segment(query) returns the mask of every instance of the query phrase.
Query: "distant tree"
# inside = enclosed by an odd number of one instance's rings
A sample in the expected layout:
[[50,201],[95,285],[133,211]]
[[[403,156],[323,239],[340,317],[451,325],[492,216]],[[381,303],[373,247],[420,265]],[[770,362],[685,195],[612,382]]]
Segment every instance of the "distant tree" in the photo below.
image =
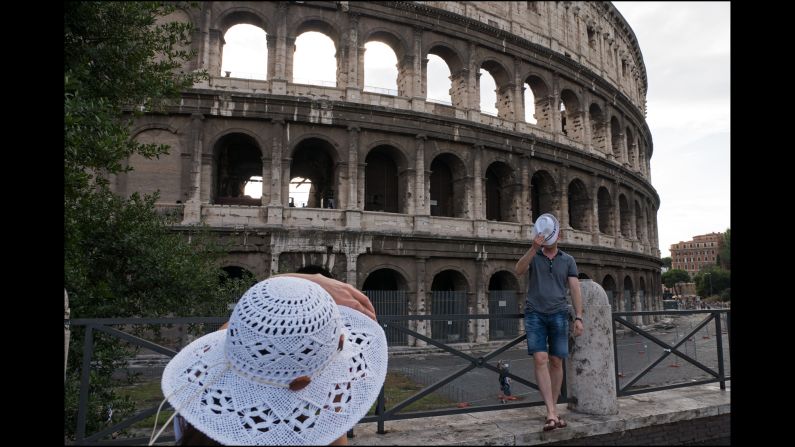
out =
[[730,227],[724,233],[722,246],[720,247],[717,258],[718,263],[722,268],[726,270],[730,270],[730,256],[731,252],[730,245]]
[[672,265],[672,258],[670,257],[666,257],[661,259],[663,266],[669,269],[671,269]]
[[696,285],[696,291],[699,296],[706,297],[716,295],[720,295],[722,291],[730,287],[730,271],[714,264],[710,264],[702,267],[698,274],[693,279]]
[[[674,289],[675,284],[682,282],[690,282],[690,276],[688,272],[683,270],[677,269],[672,269],[661,275],[661,279],[667,288]],[[675,294],[682,294],[677,291],[675,289]]]

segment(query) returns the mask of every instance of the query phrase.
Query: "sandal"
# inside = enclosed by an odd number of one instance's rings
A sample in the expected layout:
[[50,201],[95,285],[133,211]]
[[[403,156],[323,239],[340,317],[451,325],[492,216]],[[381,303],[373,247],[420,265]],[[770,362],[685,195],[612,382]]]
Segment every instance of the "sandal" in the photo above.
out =
[[557,422],[555,419],[549,418],[545,421],[543,428],[543,431],[549,431],[553,430],[557,428]]
[[556,428],[563,428],[567,427],[567,423],[566,422],[563,418],[559,416],[558,419],[558,421],[556,425]]

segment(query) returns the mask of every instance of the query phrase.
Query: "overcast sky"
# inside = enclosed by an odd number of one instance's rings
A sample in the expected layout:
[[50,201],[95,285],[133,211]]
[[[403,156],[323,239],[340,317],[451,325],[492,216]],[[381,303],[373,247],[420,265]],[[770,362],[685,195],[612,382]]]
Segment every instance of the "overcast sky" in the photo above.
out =
[[[643,55],[648,80],[647,121],[652,134],[654,150],[651,160],[652,182],[662,201],[657,216],[661,257],[670,256],[670,244],[691,240],[694,235],[725,231],[730,225],[730,138],[730,11],[729,2],[613,2],[634,31]],[[238,25],[227,31],[222,71],[231,71],[233,77],[265,78],[267,56],[264,31],[249,25]],[[294,79],[299,82],[335,85],[335,47],[330,38],[310,31],[296,38]],[[369,42],[365,54],[365,90],[396,95],[396,56],[386,44]],[[428,65],[428,99],[449,103],[449,69],[440,58],[430,54]],[[486,71],[481,70],[481,111],[496,114],[495,82]],[[533,103],[528,89],[524,102]],[[295,196],[299,205],[306,198]],[[527,121],[535,122],[528,112]]]

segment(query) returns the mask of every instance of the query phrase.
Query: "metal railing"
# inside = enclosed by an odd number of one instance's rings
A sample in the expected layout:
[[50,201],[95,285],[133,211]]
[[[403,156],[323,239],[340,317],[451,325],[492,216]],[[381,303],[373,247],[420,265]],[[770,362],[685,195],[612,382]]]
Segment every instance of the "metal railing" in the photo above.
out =
[[379,87],[365,85],[363,89],[364,92],[376,93],[394,96],[398,96],[398,90]]
[[[730,327],[730,311],[725,308],[716,310],[616,312],[612,315],[617,392],[618,397],[662,390],[720,382],[722,390],[730,377],[725,374],[722,336]],[[377,422],[377,433],[385,434],[384,425],[387,421],[538,406],[544,405],[543,400],[404,412],[410,405],[431,394],[467,373],[480,368],[499,374],[495,358],[526,340],[523,332],[507,340],[484,355],[472,355],[463,350],[470,347],[466,340],[468,321],[487,319],[517,320],[525,318],[522,313],[496,313],[467,315],[465,310],[454,314],[410,315],[378,315],[378,321],[391,337],[401,341],[411,337],[465,361],[465,365],[449,371],[439,380],[425,379],[426,387],[388,408],[383,387],[376,403],[375,414],[363,418],[360,422]],[[191,317],[187,318],[125,318],[64,320],[69,326],[85,326],[78,414],[75,442],[81,444],[104,443],[110,442],[127,444],[141,441],[145,439],[102,440],[107,436],[129,427],[137,422],[155,414],[156,405],[112,426],[86,436],[86,422],[90,372],[94,346],[93,332],[102,332],[168,357],[173,357],[177,351],[111,327],[115,325],[143,325],[204,324],[216,327],[227,321],[222,317]],[[663,348],[663,354],[621,387],[620,381],[617,327],[619,323]],[[707,380],[693,380],[683,383],[634,390],[629,389],[670,354],[676,354],[712,377]],[[624,317],[641,317],[645,315],[684,315],[707,314],[707,318],[679,340],[669,343],[641,328]],[[718,372],[681,351],[680,346],[708,324],[714,321],[717,348]],[[401,306],[406,303],[405,296],[385,294],[381,299],[372,291],[367,291],[378,307]],[[407,328],[409,321],[430,322],[430,336]],[[513,381],[537,391],[539,386],[525,378],[507,373]],[[461,334],[460,329],[453,331],[433,330],[435,324],[465,328],[463,340],[450,334]],[[565,361],[563,361],[563,383],[558,403],[567,403]],[[438,292],[434,292],[432,303],[438,302],[438,312],[447,307]],[[495,293],[492,297],[498,301],[509,296]],[[165,442],[174,439],[164,434],[160,439]],[[724,333],[721,315],[725,316],[726,330]],[[448,344],[453,337],[458,344]],[[167,404],[163,410],[172,409]]]
[[[719,382],[722,390],[726,388],[725,382],[731,379],[725,373],[723,339],[722,334],[726,334],[730,346],[730,310],[726,309],[707,310],[675,311],[668,310],[662,311],[650,311],[616,312],[612,313],[614,356],[616,372],[616,388],[618,397],[664,390]],[[662,348],[661,355],[621,386],[620,380],[623,375],[619,369],[617,330],[617,324],[621,324],[636,333],[645,337]],[[688,382],[654,387],[650,386],[639,389],[630,389],[667,357],[673,353],[708,374],[711,378],[704,380],[692,380]],[[639,317],[657,315],[669,315],[680,316],[706,313],[707,317],[688,333],[681,337],[677,335],[671,344],[641,328],[624,317]],[[714,320],[718,372],[679,349],[684,344],[694,339],[694,335]],[[725,314],[726,330],[722,330],[722,314]],[[697,349],[694,345],[693,353],[697,357]]]

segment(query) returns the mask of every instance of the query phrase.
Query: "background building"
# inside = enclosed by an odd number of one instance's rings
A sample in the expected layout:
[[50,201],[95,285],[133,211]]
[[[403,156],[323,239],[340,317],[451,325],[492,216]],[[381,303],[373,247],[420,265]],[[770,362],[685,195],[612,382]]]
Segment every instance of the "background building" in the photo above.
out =
[[717,264],[717,258],[719,251],[723,244],[724,237],[724,233],[711,233],[709,234],[696,236],[690,241],[670,245],[670,249],[673,269],[678,269],[687,271],[691,277],[698,273],[704,265],[713,264]]
[[[203,222],[231,245],[224,266],[233,275],[247,270],[260,280],[279,272],[321,272],[364,289],[381,314],[492,314],[521,312],[528,278],[515,276],[514,264],[528,248],[532,222],[544,212],[556,214],[566,234],[560,246],[576,258],[582,278],[594,279],[606,289],[615,310],[661,310],[660,265],[656,214],[661,201],[651,182],[652,137],[645,120],[647,82],[645,65],[632,29],[610,2],[312,2],[200,2],[200,9],[177,12],[169,18],[196,24],[192,45],[198,55],[185,69],[207,69],[211,78],[184,93],[168,114],[146,114],[136,120],[135,139],[170,144],[170,154],[152,161],[135,156],[129,162],[136,170],[116,177],[114,187],[120,195],[161,190],[159,208],[180,216],[177,231]],[[236,24],[251,24],[265,31],[267,38],[267,75],[265,81],[221,73],[225,33]],[[293,60],[296,38],[308,31],[322,32],[334,42],[337,71],[335,85],[314,85],[293,79]],[[449,342],[478,342],[515,336],[519,321],[461,320],[449,324],[417,322],[411,328]],[[373,41],[387,43],[398,58],[397,92],[379,92],[364,89],[364,44]],[[450,104],[427,98],[427,56],[438,55],[450,69]],[[496,82],[497,116],[480,112],[480,70],[486,70]],[[291,206],[289,184],[306,178],[311,184],[305,206]],[[526,121],[524,96],[533,94],[534,122]],[[392,344],[422,345],[420,341],[389,333]],[[261,197],[248,197],[243,191],[251,181],[261,185]]]

